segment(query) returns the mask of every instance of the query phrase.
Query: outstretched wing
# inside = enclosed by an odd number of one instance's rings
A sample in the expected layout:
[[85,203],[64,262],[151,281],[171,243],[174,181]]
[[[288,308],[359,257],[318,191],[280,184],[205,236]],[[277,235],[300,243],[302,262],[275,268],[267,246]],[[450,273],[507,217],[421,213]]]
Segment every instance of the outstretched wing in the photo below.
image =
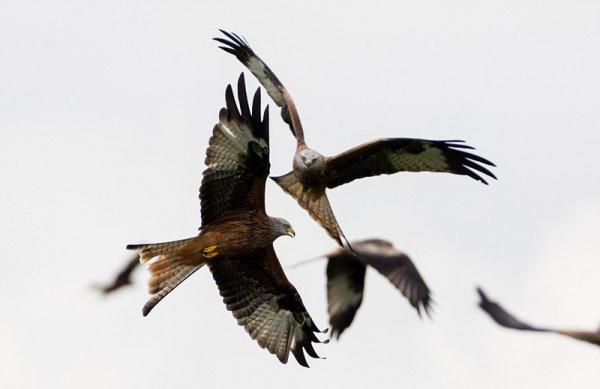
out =
[[358,309],[362,303],[366,268],[363,264],[356,260],[354,256],[345,250],[341,249],[328,256],[328,262],[326,270],[327,280],[327,289],[328,311],[332,337],[339,339],[343,331],[350,326]]
[[576,339],[582,341],[593,344],[600,347],[600,333],[596,332],[586,331],[559,330],[558,330],[553,332]]
[[246,41],[236,34],[220,30],[228,39],[218,37],[213,39],[225,46],[218,46],[223,50],[236,56],[240,62],[251,71],[267,91],[268,94],[281,109],[281,114],[284,121],[288,124],[298,143],[304,143],[304,139],[303,130],[295,104],[287,90],[267,65],[254,52]]
[[550,330],[543,328],[535,327],[523,322],[505,310],[504,308],[494,301],[489,299],[488,297],[481,288],[477,288],[477,291],[480,297],[479,307],[483,310],[498,324],[504,327],[518,330],[542,332],[547,332]]
[[252,112],[248,104],[243,72],[238,79],[238,97],[240,110],[237,108],[231,85],[226,88],[226,108],[222,108],[219,114],[219,123],[214,127],[212,136],[209,141],[205,162],[207,168],[203,173],[203,177],[199,195],[201,203],[202,226],[208,225],[227,211],[237,209],[252,209],[265,210],[264,199],[265,182],[270,170],[269,150],[268,106],[265,110],[261,121],[261,109],[260,88],[256,92],[253,99]]
[[397,250],[388,242],[377,239],[364,240],[366,241],[353,242],[352,245],[356,253],[356,258],[365,265],[371,266],[390,281],[402,294],[417,311],[420,317],[422,309],[430,316],[432,300],[430,290],[414,264],[407,255]]
[[523,322],[515,317],[494,301],[489,299],[488,297],[481,288],[476,288],[480,298],[479,306],[498,324],[503,327],[518,330],[540,332],[549,332],[569,337],[581,341],[600,346],[600,332],[569,330],[561,330],[545,328],[535,327]]
[[128,261],[124,267],[120,271],[111,282],[102,286],[98,285],[95,287],[101,292],[106,295],[112,293],[117,290],[127,285],[131,284],[131,275],[134,270],[139,267],[140,263],[137,255],[128,260]]
[[315,335],[319,330],[306,310],[296,288],[287,280],[272,245],[247,256],[234,258],[226,257],[207,263],[210,269],[228,310],[232,312],[237,321],[259,345],[278,357],[282,363],[287,363],[290,351],[302,366],[308,367],[304,353],[305,350],[312,358],[319,358],[314,349],[312,343],[322,343]]
[[464,150],[474,148],[456,140],[443,141],[403,138],[390,138],[377,140],[358,146],[336,156],[327,159],[326,166],[326,184],[328,188],[333,188],[360,178],[386,174],[393,174],[401,171],[422,172],[420,171],[441,172],[466,175],[487,185],[486,180],[479,174],[484,174],[493,178],[497,178],[484,165],[495,166],[492,162]]

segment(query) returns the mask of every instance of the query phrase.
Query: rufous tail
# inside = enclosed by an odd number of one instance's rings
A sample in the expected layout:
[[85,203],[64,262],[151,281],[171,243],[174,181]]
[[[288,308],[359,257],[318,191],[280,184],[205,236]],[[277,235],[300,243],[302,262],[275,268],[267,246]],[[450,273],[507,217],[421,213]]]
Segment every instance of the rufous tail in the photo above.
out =
[[148,285],[149,292],[152,296],[145,304],[142,310],[143,316],[147,316],[152,309],[165,297],[180,284],[186,279],[203,266],[212,258],[217,255],[216,246],[203,248],[198,254],[197,248],[202,246],[197,237],[183,240],[161,243],[128,245],[126,249],[135,250],[139,250],[140,260],[141,263],[146,263],[153,260],[148,267],[151,275]]
[[337,241],[340,246],[345,247],[350,247],[350,246],[341,229],[330,206],[325,190],[319,191],[315,191],[311,189],[307,189],[298,181],[293,172],[291,172],[285,175],[277,177],[271,177],[282,189],[293,197],[301,207],[305,209],[314,220],[325,229],[330,236]]

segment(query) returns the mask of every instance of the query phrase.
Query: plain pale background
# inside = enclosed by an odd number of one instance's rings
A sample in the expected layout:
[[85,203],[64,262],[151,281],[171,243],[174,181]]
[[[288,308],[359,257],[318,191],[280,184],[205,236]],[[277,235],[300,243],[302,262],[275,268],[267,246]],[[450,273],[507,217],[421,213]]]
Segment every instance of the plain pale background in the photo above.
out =
[[[594,1],[458,1],[306,3],[203,1],[64,1],[43,2],[3,0],[0,6],[0,236],[0,384],[3,388],[326,387],[490,388],[593,387],[600,381],[600,352],[596,347],[550,335],[518,333],[497,327],[477,308],[474,287],[479,284],[518,315],[534,323],[594,330],[600,322],[598,232],[600,213],[599,146],[600,138],[600,5]],[[310,371],[292,362],[284,366],[253,342],[227,311],[206,268],[191,277],[144,319],[140,312],[146,296],[146,271],[136,272],[136,286],[104,300],[88,288],[92,282],[108,280],[127,258],[126,243],[169,240],[193,236],[200,223],[197,195],[207,140],[223,103],[225,85],[236,81],[243,65],[216,48],[217,27],[242,33],[289,89],[298,106],[309,144],[329,156],[376,137],[411,137],[467,140],[481,155],[496,162],[499,180],[486,187],[466,177],[428,173],[385,176],[358,181],[330,192],[330,200],[348,238],[385,237],[410,254],[434,292],[437,303],[433,320],[420,320],[399,293],[377,273],[368,272],[364,302],[351,328],[335,343],[317,347],[328,360],[311,360]],[[292,200],[269,181],[266,201],[269,213],[290,220],[298,237],[278,239],[275,247],[284,266],[333,249],[335,244]],[[318,325],[326,328],[324,263],[287,271]],[[289,171],[294,143],[271,100],[271,110],[272,175]],[[258,84],[247,74],[251,91]]]

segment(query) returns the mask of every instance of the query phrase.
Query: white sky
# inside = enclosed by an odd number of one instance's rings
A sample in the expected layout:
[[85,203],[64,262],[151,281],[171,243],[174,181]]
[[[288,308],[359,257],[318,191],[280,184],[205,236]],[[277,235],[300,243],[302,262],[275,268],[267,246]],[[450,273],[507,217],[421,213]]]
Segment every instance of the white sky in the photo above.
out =
[[[479,284],[519,316],[534,323],[592,329],[600,323],[598,232],[600,185],[598,178],[600,131],[600,3],[593,1],[456,1],[312,3],[248,2],[155,1],[45,2],[3,0],[0,4],[0,236],[0,386],[9,388],[254,387],[347,387],[473,388],[590,387],[600,381],[600,349],[551,335],[530,335],[497,328],[476,306],[475,285]],[[209,272],[204,268],[176,290],[146,318],[141,317],[147,273],[137,272],[138,286],[105,301],[87,288],[90,283],[107,279],[126,259],[126,243],[168,240],[193,236],[200,222],[197,194],[208,137],[224,101],[224,86],[236,80],[243,66],[215,46],[217,27],[243,33],[289,89],[298,105],[309,144],[326,155],[334,154],[375,137],[409,136],[436,139],[466,139],[481,155],[496,162],[499,180],[487,187],[465,177],[427,174],[399,174],[354,182],[330,193],[333,207],[349,239],[382,236],[410,254],[434,292],[437,303],[434,320],[421,320],[391,285],[370,271],[363,306],[341,342],[317,347],[327,360],[312,360],[310,371],[292,362],[284,366],[250,339],[225,309]],[[281,238],[275,246],[284,265],[328,251],[335,244],[290,198],[269,182],[267,204],[270,214],[287,218],[295,226],[297,238]],[[324,263],[287,272],[319,327],[326,327]],[[271,101],[272,174],[281,175],[290,169],[294,142]],[[258,83],[246,74],[252,88]]]

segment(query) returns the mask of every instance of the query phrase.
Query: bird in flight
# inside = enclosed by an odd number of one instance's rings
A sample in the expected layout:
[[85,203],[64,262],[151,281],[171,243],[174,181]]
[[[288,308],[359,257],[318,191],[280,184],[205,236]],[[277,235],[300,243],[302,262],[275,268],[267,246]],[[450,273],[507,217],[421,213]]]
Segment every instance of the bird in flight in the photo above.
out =
[[130,258],[125,265],[110,283],[102,285],[94,285],[94,288],[99,290],[104,295],[110,294],[124,287],[132,284],[131,276],[134,270],[138,267],[140,263],[137,255]]
[[479,307],[483,310],[498,324],[503,327],[518,330],[536,332],[540,332],[553,333],[569,337],[578,340],[590,343],[595,345],[600,346],[600,330],[596,331],[567,330],[546,328],[533,326],[518,319],[507,311],[497,303],[489,298],[481,288],[476,288],[480,298]]
[[346,248],[340,248],[323,256],[328,259],[326,270],[328,311],[332,337],[338,339],[341,335],[351,324],[362,302],[364,290],[365,276],[367,267],[371,267],[389,280],[402,294],[416,310],[419,315],[424,311],[430,316],[432,299],[430,290],[414,264],[406,254],[397,250],[389,241],[378,239],[368,239],[350,242],[352,249]]
[[358,179],[385,174],[392,174],[403,171],[422,172],[444,172],[468,176],[487,185],[482,175],[496,178],[492,172],[483,165],[495,166],[492,162],[466,151],[473,148],[458,140],[432,140],[405,138],[395,138],[379,139],[362,144],[332,157],[324,156],[306,144],[303,129],[296,106],[290,94],[274,73],[253,50],[245,39],[234,33],[221,30],[225,37],[217,37],[213,39],[222,44],[221,49],[232,54],[250,70],[263,86],[274,101],[281,109],[281,116],[289,126],[297,142],[292,171],[282,176],[272,178],[282,189],[293,197],[327,232],[342,247],[347,241],[335,217],[326,194],[326,189],[331,189]]
[[148,289],[152,295],[143,308],[143,316],[147,315],[154,306],[189,276],[207,263],[225,304],[237,321],[261,347],[276,355],[282,363],[287,363],[290,351],[301,365],[308,367],[304,351],[314,358],[318,358],[312,343],[321,343],[314,333],[320,332],[307,311],[298,292],[285,275],[273,247],[273,241],[283,235],[295,236],[295,232],[288,221],[267,215],[265,209],[265,182],[270,170],[269,151],[268,106],[261,117],[260,87],[255,93],[251,110],[248,101],[243,74],[238,79],[238,110],[231,85],[226,88],[226,108],[222,108],[207,149],[205,163],[207,167],[204,172],[199,195],[201,206],[202,223],[198,237],[164,243],[127,245],[127,249],[138,250],[141,263],[150,262],[149,269],[151,276]]

